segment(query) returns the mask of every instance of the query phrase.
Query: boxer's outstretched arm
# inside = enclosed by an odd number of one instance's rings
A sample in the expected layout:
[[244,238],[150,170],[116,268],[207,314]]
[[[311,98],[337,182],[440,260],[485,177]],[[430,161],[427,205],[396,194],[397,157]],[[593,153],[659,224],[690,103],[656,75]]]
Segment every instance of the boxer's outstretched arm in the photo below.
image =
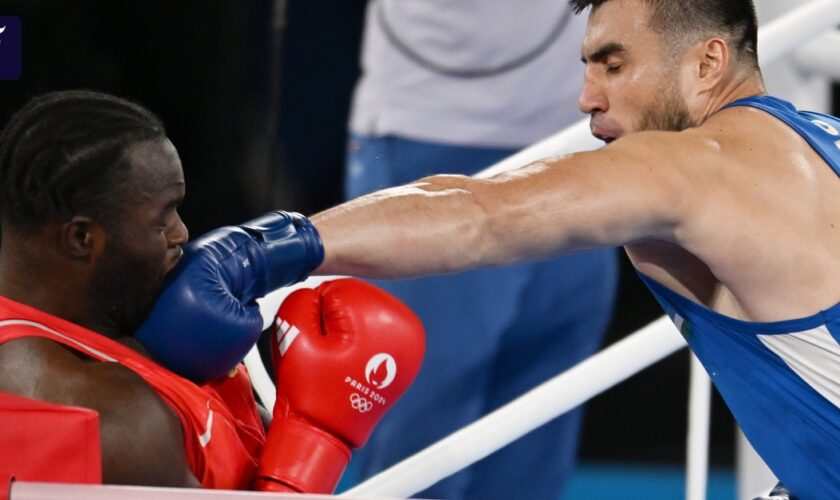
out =
[[697,196],[693,194],[703,182],[701,163],[718,152],[712,144],[691,133],[648,132],[631,135],[597,151],[543,160],[486,180],[460,176],[439,175],[358,198],[311,217],[324,242],[325,260],[318,274],[349,274],[369,277],[392,278],[461,271],[468,268],[508,263],[603,246],[615,246],[651,238],[673,241],[696,205]]

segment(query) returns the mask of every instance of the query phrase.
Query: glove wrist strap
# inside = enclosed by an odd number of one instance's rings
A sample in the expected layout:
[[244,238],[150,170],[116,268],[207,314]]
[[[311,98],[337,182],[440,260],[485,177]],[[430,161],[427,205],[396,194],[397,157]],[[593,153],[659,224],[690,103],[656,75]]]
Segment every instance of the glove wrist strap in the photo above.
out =
[[303,215],[292,212],[274,211],[240,225],[240,227],[251,234],[260,241],[265,254],[267,275],[267,288],[266,293],[303,280],[324,261],[323,243],[315,226]]
[[282,483],[299,492],[314,493],[332,493],[350,460],[351,454],[349,447],[336,437],[316,427],[299,417],[291,415],[281,418],[275,417],[268,434],[257,475],[259,479],[273,480]]

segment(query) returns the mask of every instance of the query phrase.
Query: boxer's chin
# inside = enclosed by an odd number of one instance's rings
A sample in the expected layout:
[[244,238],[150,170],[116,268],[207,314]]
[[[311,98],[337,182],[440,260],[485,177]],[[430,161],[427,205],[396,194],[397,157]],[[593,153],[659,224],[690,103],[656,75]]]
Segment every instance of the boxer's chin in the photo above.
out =
[[680,131],[697,126],[693,119],[683,98],[674,91],[664,93],[662,98],[658,100],[642,112],[634,131],[647,131],[651,130],[668,131]]
[[163,286],[163,278],[152,279],[148,270],[144,272],[137,262],[123,256],[120,252],[105,251],[93,272],[90,283],[90,297],[97,309],[119,327],[120,331],[127,335],[132,335],[137,329],[153,307],[156,298]]
[[138,330],[140,326],[153,309],[158,293],[152,293],[142,297],[138,297],[136,303],[126,307],[123,319],[123,324],[126,331],[132,334]]

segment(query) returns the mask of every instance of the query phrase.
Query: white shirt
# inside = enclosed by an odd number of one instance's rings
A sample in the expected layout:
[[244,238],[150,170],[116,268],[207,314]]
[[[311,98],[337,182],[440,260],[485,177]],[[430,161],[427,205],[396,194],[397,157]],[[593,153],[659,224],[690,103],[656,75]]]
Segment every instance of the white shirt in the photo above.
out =
[[[477,146],[522,147],[552,134],[583,117],[576,105],[582,83],[583,65],[580,61],[580,47],[585,29],[585,15],[575,16],[564,0],[372,0],[368,7],[362,51],[363,75],[356,88],[350,123],[351,132],[369,135],[396,135],[419,140]],[[453,73],[471,71],[484,75],[468,78]],[[513,69],[493,71],[511,64]]]

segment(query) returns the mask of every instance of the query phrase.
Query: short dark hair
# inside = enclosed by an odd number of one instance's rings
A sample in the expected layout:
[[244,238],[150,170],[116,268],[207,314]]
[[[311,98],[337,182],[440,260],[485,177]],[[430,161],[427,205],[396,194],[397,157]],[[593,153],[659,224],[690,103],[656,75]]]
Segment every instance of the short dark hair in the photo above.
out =
[[[736,60],[758,70],[757,47],[758,22],[753,0],[641,0],[651,8],[649,23],[651,29],[674,40],[688,38],[693,43],[702,37],[715,34],[724,36],[734,48]],[[570,0],[570,4],[577,14],[590,6],[593,10],[610,0]]]
[[165,129],[160,119],[151,112],[138,104],[107,94],[85,90],[70,90],[49,93],[33,98],[14,114],[0,135],[0,216],[4,224],[9,224],[20,230],[33,229],[47,222],[80,213],[97,218],[105,225],[119,205],[120,189],[130,177],[131,166],[126,155],[127,148],[136,143],[165,137]]

